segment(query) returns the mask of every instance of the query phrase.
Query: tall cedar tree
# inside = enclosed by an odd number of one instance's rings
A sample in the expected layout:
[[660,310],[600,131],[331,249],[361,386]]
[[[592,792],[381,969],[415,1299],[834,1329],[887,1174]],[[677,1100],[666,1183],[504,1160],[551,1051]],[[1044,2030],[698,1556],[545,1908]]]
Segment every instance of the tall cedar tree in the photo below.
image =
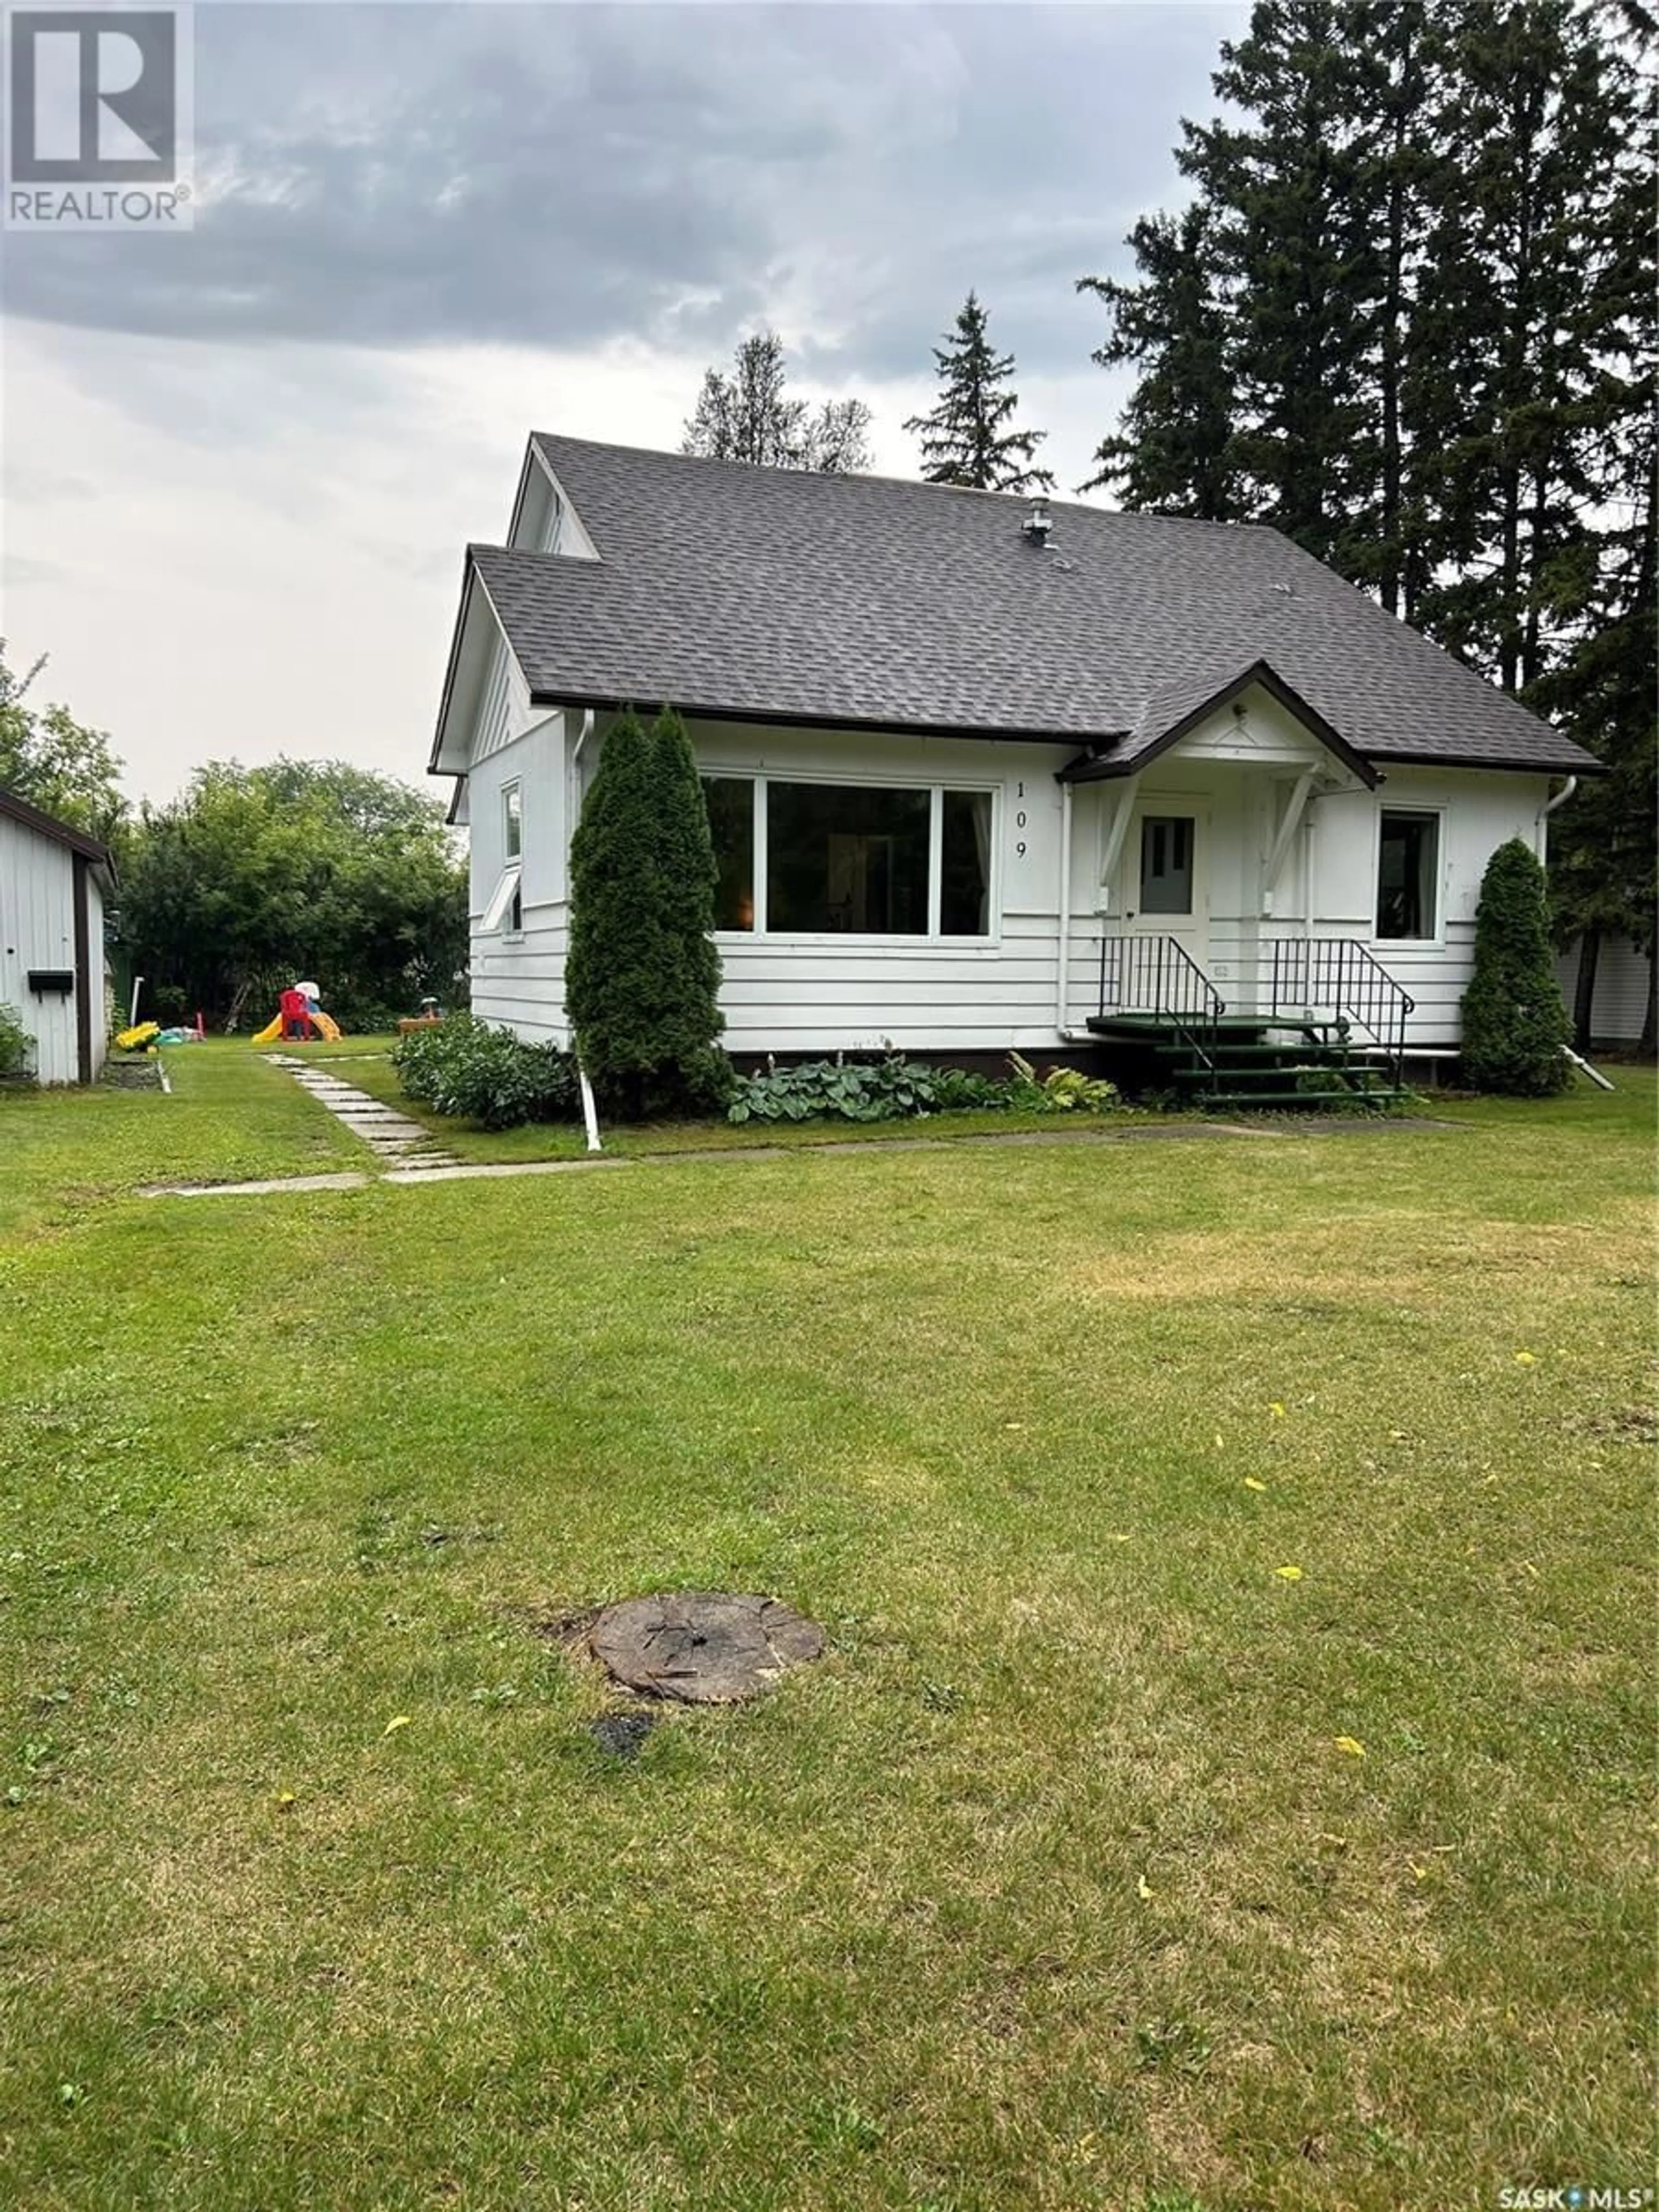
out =
[[712,934],[715,925],[714,896],[718,876],[705,799],[690,739],[678,712],[665,705],[652,730],[652,743],[657,795],[655,822],[664,909],[664,935],[676,972],[667,1057],[675,1073],[672,1087],[679,1103],[689,1109],[723,1105],[730,1085],[730,1070],[717,1042],[725,1025],[718,1004],[722,963]]
[[1018,429],[1012,420],[1018,405],[1018,392],[1006,387],[1015,367],[1013,355],[997,356],[988,337],[988,313],[971,289],[943,346],[933,349],[941,393],[931,414],[908,419],[902,428],[921,438],[923,478],[937,483],[1014,493],[1054,487],[1054,472],[1033,465],[1036,448],[1048,434]]
[[768,330],[743,341],[737,349],[730,374],[711,366],[706,372],[694,414],[685,423],[681,451],[692,456],[739,460],[759,465],[834,474],[868,471],[872,459],[869,441],[870,409],[859,398],[825,402],[816,410],[788,392],[781,337]]
[[649,733],[630,708],[621,713],[607,733],[571,848],[572,912],[565,994],[579,1059],[609,1109],[629,1118],[709,1103],[718,1086],[718,957],[711,939],[714,869],[705,805],[683,727],[667,711]]
[[1545,1097],[1567,1088],[1571,1073],[1563,1050],[1570,1033],[1567,1016],[1553,967],[1544,868],[1522,840],[1512,839],[1498,849],[1486,866],[1477,909],[1473,973],[1462,1002],[1462,1066],[1475,1089],[1511,1097]]

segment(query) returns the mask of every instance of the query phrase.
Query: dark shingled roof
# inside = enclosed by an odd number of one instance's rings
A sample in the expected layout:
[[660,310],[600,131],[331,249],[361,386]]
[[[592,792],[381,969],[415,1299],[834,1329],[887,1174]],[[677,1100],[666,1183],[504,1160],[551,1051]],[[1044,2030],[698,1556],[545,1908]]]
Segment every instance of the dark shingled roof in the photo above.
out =
[[1121,771],[1157,749],[1194,704],[1225,691],[1260,662],[1366,758],[1551,771],[1595,769],[1592,756],[1377,606],[1274,530],[1121,513],[1056,501],[1046,551],[1024,535],[1024,499],[893,480],[779,471],[537,434],[534,441],[599,550],[599,561],[479,546],[468,549],[533,695],[572,704],[672,703],[701,715],[1093,742]]

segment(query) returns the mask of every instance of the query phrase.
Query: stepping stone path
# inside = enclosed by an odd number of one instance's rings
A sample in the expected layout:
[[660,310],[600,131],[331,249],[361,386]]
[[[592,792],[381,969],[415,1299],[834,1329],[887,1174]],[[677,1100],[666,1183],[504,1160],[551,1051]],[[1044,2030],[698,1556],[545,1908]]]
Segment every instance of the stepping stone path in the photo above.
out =
[[462,1164],[440,1146],[425,1127],[396,1109],[334,1076],[325,1065],[309,1062],[288,1054],[270,1054],[267,1060],[289,1072],[301,1086],[364,1141],[384,1165],[406,1171],[455,1169]]

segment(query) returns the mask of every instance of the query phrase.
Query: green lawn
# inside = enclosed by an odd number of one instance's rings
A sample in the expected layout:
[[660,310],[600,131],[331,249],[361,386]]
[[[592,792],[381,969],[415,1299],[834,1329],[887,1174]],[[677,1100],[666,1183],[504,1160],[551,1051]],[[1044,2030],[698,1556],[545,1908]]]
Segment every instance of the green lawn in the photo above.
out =
[[[806,1146],[924,1139],[932,1142],[989,1135],[1112,1135],[1126,1128],[1176,1118],[1126,1106],[1108,1117],[1012,1113],[1002,1110],[952,1111],[909,1123],[674,1122],[632,1127],[602,1126],[603,1149],[614,1157],[647,1157],[660,1153]],[[496,1132],[447,1117],[406,1097],[389,1055],[393,1038],[364,1037],[308,1049],[306,1057],[324,1059],[341,1079],[402,1110],[428,1128],[459,1158],[471,1163],[507,1163],[581,1157],[587,1148],[581,1125],[536,1124]]]
[[[362,1148],[255,1054],[207,1046],[171,1054],[176,1094],[0,1098],[0,2202],[36,2212],[388,2212],[388,2208],[676,2212],[1485,2207],[1523,2185],[1652,2183],[1652,1077],[1541,1107],[1447,1106],[1453,1127],[1356,1127],[1333,1137],[640,1160],[617,1173],[252,1199],[140,1200],[138,1183],[352,1164]],[[587,1738],[607,1691],[537,1626],[608,1595],[688,1584],[771,1590],[826,1623],[832,1654],[750,1710],[668,1715],[629,1765]]]

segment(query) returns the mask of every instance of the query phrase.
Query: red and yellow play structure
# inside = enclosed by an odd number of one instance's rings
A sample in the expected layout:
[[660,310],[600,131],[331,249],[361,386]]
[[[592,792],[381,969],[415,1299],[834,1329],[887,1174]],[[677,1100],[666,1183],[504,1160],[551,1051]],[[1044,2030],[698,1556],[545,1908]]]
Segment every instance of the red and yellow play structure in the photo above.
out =
[[258,1047],[278,1042],[307,1042],[314,1036],[328,1041],[337,1041],[342,1034],[336,1022],[318,1005],[318,988],[314,983],[300,981],[280,994],[278,1014],[251,1040]]

